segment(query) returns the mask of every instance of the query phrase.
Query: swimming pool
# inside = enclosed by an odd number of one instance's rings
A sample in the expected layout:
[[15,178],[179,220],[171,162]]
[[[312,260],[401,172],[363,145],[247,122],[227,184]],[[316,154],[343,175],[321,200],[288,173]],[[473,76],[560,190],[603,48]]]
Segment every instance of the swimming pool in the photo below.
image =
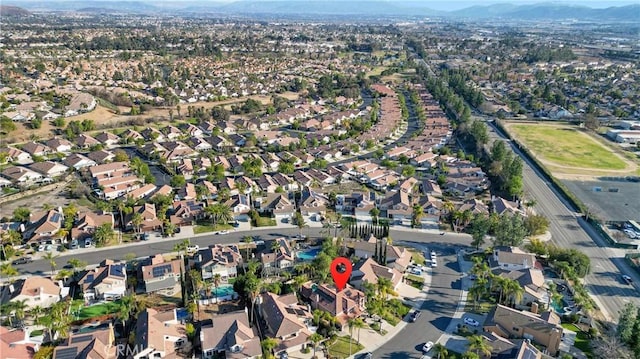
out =
[[228,296],[233,296],[234,294],[233,285],[229,284],[221,284],[223,285],[219,285],[217,289],[213,286],[212,293],[213,297],[220,298]]
[[320,253],[321,249],[321,248],[317,247],[319,248],[313,248],[303,251],[297,253],[297,256],[300,260],[305,261],[310,261],[316,258],[319,253]]
[[555,312],[561,315],[563,315],[571,312],[571,309],[567,307],[568,303],[563,299],[562,298],[561,303],[552,302],[551,305]]

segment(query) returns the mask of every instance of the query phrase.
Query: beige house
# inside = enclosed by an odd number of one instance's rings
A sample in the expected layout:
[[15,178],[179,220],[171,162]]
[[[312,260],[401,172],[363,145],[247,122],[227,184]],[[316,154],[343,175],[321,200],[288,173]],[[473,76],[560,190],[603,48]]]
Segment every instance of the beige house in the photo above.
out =
[[346,325],[349,319],[359,317],[365,309],[365,305],[366,297],[364,293],[348,285],[341,291],[337,291],[336,286],[324,284],[317,285],[311,282],[308,282],[302,285],[301,291],[302,297],[310,302],[312,308],[328,312],[336,317],[341,326]]
[[163,313],[151,308],[147,308],[139,314],[136,324],[135,335],[135,346],[137,353],[132,357],[135,359],[166,358],[177,358],[177,351],[188,343],[188,339],[186,335],[185,326],[177,318],[176,309],[170,310]]
[[97,268],[87,271],[78,282],[83,294],[85,301],[100,300],[115,300],[124,296],[127,288],[127,278],[125,264],[116,264],[110,260],[104,260]]
[[269,292],[265,292],[260,295],[259,313],[266,323],[267,331],[266,336],[274,338],[278,341],[278,345],[275,349],[275,353],[278,354],[285,352],[294,352],[303,349],[308,343],[308,338],[312,333],[311,329],[313,317],[307,306],[299,304],[297,297],[294,293],[283,295],[279,295]]
[[374,261],[372,257],[362,261],[354,266],[350,282],[353,286],[362,290],[364,282],[367,282],[371,284],[377,284],[379,278],[385,278],[391,281],[394,290],[396,290],[398,286],[402,281],[403,274],[396,269],[380,265]]
[[66,339],[64,343],[55,347],[53,352],[52,359],[87,359],[91,358],[102,359],[115,359],[118,357],[113,326],[112,328],[111,324],[108,328],[96,330],[86,333],[76,333],[72,334]]
[[61,288],[49,278],[38,276],[32,276],[17,281],[4,287],[2,293],[2,303],[23,301],[29,310],[36,307],[47,308],[59,301],[61,296]]
[[540,315],[525,311],[521,311],[501,305],[497,305],[488,315],[486,320],[483,326],[483,330],[494,333],[504,338],[521,338],[528,339],[537,344],[544,346],[550,355],[554,356],[558,353],[563,334],[563,329],[560,323],[560,317],[551,311],[546,312]]
[[228,313],[214,316],[211,325],[202,328],[200,334],[200,339],[203,356],[202,357],[206,359],[217,357],[221,357],[222,353],[226,359],[259,359],[262,355],[262,350],[260,342],[260,338],[255,327],[251,327],[248,320],[247,310]]

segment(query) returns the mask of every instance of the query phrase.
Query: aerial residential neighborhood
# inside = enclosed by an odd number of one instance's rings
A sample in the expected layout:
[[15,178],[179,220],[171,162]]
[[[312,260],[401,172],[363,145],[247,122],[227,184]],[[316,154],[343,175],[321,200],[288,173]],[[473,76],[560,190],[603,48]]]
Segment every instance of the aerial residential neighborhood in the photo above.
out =
[[0,248],[0,357],[22,359],[297,358],[527,358],[640,358],[640,142],[638,4],[625,0],[613,5],[529,4],[370,2],[87,2],[52,1],[45,4],[23,0],[0,6]]

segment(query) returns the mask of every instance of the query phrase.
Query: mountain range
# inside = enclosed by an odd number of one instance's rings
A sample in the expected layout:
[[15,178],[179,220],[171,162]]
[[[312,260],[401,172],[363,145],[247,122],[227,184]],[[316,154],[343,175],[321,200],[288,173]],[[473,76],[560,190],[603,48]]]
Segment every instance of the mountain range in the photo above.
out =
[[149,14],[198,15],[210,14],[231,15],[335,15],[371,17],[380,16],[442,17],[460,19],[499,19],[522,20],[561,20],[568,19],[592,21],[635,22],[640,24],[640,4],[602,8],[593,8],[588,6],[552,3],[524,4],[516,5],[511,3],[472,6],[457,10],[449,11],[435,10],[428,7],[429,3],[421,1],[394,1],[374,0],[350,1],[304,0],[299,1],[283,0],[266,1],[252,0],[241,0],[230,2],[176,1],[149,2],[141,1],[110,1],[106,0],[84,1],[63,1],[17,0],[12,3],[30,11],[78,11],[94,13],[126,13]]

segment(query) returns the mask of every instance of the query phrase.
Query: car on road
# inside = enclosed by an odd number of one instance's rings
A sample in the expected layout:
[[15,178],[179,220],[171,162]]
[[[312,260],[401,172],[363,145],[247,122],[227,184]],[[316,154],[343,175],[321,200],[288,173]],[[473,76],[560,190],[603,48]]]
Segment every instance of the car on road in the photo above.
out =
[[632,278],[628,275],[624,274],[622,276],[623,281],[627,283],[628,284],[632,284],[633,282]]
[[253,242],[257,245],[256,246],[260,245],[264,245],[265,244],[264,240],[260,239],[261,238],[256,236],[252,238]]
[[478,321],[474,319],[469,317],[465,317],[464,319],[464,323],[471,326],[477,327],[479,326],[479,322]]
[[437,267],[437,262],[435,258],[432,258],[431,265],[432,269],[433,268]]
[[221,235],[227,234],[230,232],[227,230],[222,230],[217,232],[214,234]]
[[426,353],[430,351],[433,347],[434,345],[435,344],[431,341],[425,343],[422,349],[424,353]]
[[12,265],[20,265],[29,263],[33,262],[33,260],[30,256],[26,256],[17,259],[12,262]]
[[415,313],[414,311],[411,317],[411,322],[413,322],[417,321],[417,320],[420,316],[421,315],[421,311],[420,310],[416,310]]
[[365,352],[367,353],[363,353],[356,357],[358,359],[372,359],[373,354],[370,352]]

